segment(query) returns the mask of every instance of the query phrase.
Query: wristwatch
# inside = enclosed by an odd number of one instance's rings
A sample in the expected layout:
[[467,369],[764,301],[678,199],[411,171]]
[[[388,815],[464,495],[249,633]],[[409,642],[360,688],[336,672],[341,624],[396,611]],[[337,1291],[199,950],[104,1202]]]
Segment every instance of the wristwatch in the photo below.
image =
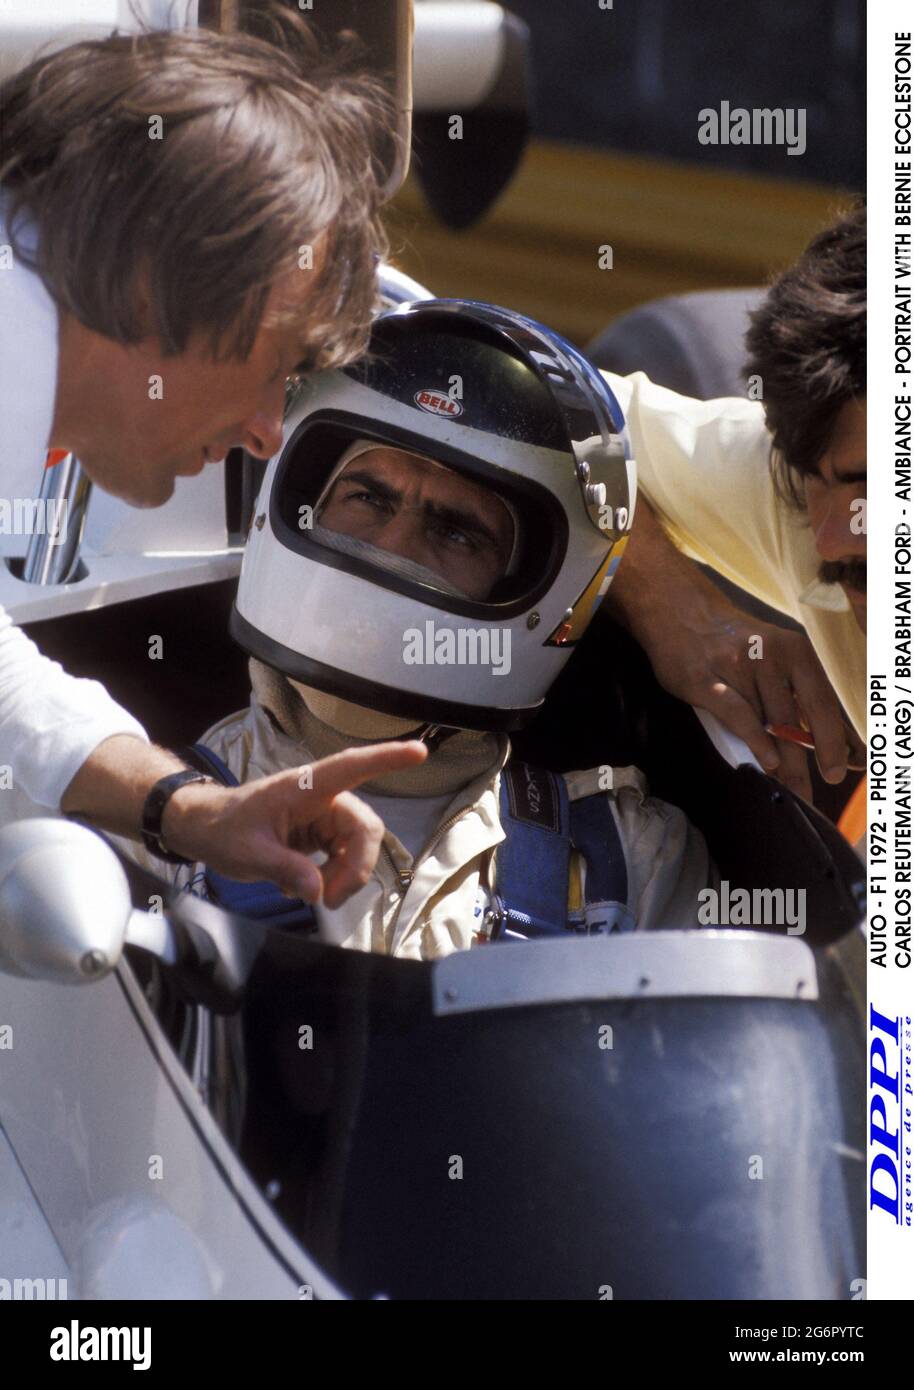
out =
[[162,819],[166,805],[171,797],[180,787],[197,782],[214,782],[213,778],[192,769],[188,768],[164,777],[154,784],[147,796],[143,807],[141,828],[142,840],[147,851],[165,862],[175,864],[188,864],[192,861],[167,849],[162,834]]

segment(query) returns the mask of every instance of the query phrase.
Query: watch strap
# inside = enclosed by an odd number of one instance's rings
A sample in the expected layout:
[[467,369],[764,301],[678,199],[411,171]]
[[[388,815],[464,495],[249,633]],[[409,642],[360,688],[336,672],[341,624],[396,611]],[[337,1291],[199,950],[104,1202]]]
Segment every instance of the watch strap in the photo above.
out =
[[191,860],[167,849],[162,834],[162,820],[165,808],[172,795],[181,787],[196,782],[213,782],[213,778],[191,768],[185,768],[162,778],[151,788],[144,802],[141,825],[142,840],[147,851],[165,862],[175,864],[189,864]]

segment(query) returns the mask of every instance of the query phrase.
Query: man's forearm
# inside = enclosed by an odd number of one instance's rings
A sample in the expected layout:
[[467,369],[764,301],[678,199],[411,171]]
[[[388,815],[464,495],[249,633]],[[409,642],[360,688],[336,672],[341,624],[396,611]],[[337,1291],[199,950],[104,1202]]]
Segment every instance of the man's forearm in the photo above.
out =
[[[726,602],[716,587],[692,560],[681,553],[667,535],[652,509],[643,496],[639,496],[632,528],[624,556],[606,599],[606,607],[614,619],[647,647],[651,646],[650,636],[661,624],[664,613],[673,620],[684,607],[714,609]],[[671,612],[666,606],[671,603],[675,606]]]
[[129,735],[115,735],[101,743],[85,761],[68,786],[61,801],[63,813],[83,815],[100,828],[134,838],[139,837],[143,805],[150,790],[159,779],[187,766],[174,754]]
[[848,732],[837,700],[805,634],[788,631],[743,612],[669,539],[653,511],[640,498],[624,558],[607,596],[607,606],[615,620],[628,629],[644,649],[660,684],[675,697],[715,715],[729,730],[744,740],[763,766],[808,800],[812,794],[805,752],[794,744],[776,743],[767,730],[772,725],[796,725],[804,718],[815,738],[817,757],[825,779],[838,782],[846,773],[849,752],[859,757],[853,735]]
[[[376,862],[384,827],[373,811],[350,792],[354,788],[385,774],[420,764],[428,754],[424,745],[413,739],[344,750],[315,764],[307,788],[302,784],[300,766],[234,787],[199,782],[180,787],[169,799],[162,815],[162,839],[168,849],[246,883],[269,879],[290,897],[337,907],[365,885]],[[155,781],[184,766],[173,754],[132,737],[116,735],[100,744],[71,780],[60,803],[65,813],[80,813],[104,829],[135,837],[139,829],[143,802]],[[319,869],[310,856],[318,849],[328,857]]]
[[97,680],[75,677],[65,672],[58,662],[46,657],[0,606],[0,762],[9,765],[13,785],[39,807],[57,812],[65,791],[87,761],[103,743],[114,737],[146,743],[145,731],[135,718],[120,706]]

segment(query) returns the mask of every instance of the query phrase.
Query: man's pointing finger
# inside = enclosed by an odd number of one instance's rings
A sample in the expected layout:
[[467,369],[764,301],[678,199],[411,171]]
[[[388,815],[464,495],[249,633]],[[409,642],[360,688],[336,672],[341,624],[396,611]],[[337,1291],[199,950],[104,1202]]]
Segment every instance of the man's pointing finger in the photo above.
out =
[[347,749],[329,756],[312,766],[312,789],[321,797],[331,797],[354,788],[380,775],[418,765],[425,761],[428,751],[425,745],[416,739],[403,742],[386,742],[359,748]]

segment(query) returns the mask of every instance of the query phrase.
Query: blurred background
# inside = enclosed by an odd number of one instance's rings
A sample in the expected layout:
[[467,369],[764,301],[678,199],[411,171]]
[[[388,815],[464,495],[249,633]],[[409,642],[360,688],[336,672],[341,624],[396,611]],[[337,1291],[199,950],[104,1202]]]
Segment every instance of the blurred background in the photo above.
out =
[[[480,109],[423,109],[429,95],[424,77],[423,15],[437,9],[475,13],[481,27],[483,5],[467,0],[440,7],[435,0],[416,0],[416,90],[411,171],[391,206],[389,225],[399,265],[437,293],[490,299],[540,318],[584,348],[618,315],[646,300],[698,290],[760,285],[797,255],[810,238],[865,181],[865,0],[805,0],[800,6],[772,0],[618,0],[608,9],[595,0],[514,0],[506,7],[523,53]],[[733,107],[804,108],[807,146],[802,156],[775,145],[703,145],[698,142],[698,111],[727,99]],[[472,212],[473,191],[514,155],[516,166],[494,201],[465,228],[445,224]],[[449,117],[463,111],[463,140],[448,138]],[[598,247],[612,246],[612,270],[599,268]]]
[[[865,181],[865,0],[689,0],[438,0],[0,0],[0,77],[47,47],[138,26],[260,27],[270,5],[288,5],[328,36],[355,35],[366,65],[388,82],[398,116],[399,160],[387,169],[388,219],[396,263],[436,294],[479,297],[532,314],[585,348],[616,317],[645,301],[697,291],[762,285],[792,258]],[[802,154],[776,144],[700,144],[699,113],[725,101],[733,108],[802,110],[806,144]]]

